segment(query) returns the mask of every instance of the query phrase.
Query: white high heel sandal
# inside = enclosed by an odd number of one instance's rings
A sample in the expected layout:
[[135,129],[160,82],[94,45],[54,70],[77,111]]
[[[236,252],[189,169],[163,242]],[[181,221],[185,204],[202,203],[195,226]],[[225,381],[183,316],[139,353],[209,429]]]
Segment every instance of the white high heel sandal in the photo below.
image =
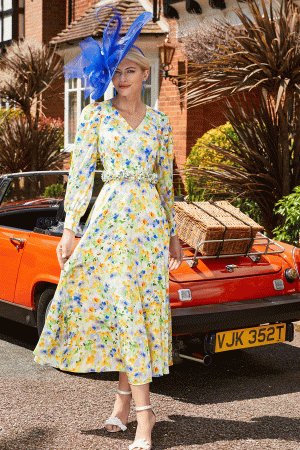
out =
[[[128,446],[129,450],[133,450],[136,448],[140,448],[146,450],[150,450],[150,445],[148,441],[144,438],[140,438],[135,441],[130,445]],[[148,409],[152,409],[152,411],[155,417],[155,414],[153,410],[151,405],[146,405],[148,406],[139,407],[135,407],[136,411],[139,411]]]
[[[114,416],[112,416],[106,420],[105,425],[114,425],[118,426],[121,430],[110,430],[106,428],[108,432],[113,432],[126,431],[127,428],[118,417]],[[132,393],[131,391],[124,391],[117,389],[117,392],[121,394],[128,395]]]

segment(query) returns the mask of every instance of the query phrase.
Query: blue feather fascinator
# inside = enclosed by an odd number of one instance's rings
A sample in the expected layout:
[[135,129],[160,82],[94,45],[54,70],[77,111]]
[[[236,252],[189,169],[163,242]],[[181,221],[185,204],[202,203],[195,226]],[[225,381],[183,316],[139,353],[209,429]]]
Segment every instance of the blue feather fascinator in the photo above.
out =
[[134,43],[139,35],[143,26],[150,21],[153,15],[149,12],[142,13],[133,23],[128,30],[125,36],[121,37],[120,32],[122,25],[122,20],[121,16],[115,9],[110,6],[104,6],[97,11],[97,16],[102,8],[109,7],[113,9],[115,13],[108,23],[103,32],[103,44],[89,37],[79,43],[82,53],[76,57],[69,63],[63,67],[64,76],[66,79],[75,78],[83,78],[85,87],[85,99],[89,96],[96,100],[102,96],[106,90],[114,74],[116,69],[129,50],[134,47]]

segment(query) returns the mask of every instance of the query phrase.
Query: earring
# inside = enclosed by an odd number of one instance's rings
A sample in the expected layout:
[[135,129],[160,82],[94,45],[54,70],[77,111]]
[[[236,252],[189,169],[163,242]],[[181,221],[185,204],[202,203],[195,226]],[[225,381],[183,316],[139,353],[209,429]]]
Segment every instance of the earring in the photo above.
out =
[[146,81],[143,81],[143,88],[142,95],[146,94],[145,93],[145,87]]

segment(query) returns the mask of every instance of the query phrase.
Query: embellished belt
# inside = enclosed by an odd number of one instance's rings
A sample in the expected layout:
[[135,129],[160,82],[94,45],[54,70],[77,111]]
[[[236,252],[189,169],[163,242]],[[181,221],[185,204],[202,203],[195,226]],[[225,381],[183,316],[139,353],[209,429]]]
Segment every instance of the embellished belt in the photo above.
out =
[[158,176],[156,173],[152,173],[133,171],[128,171],[122,170],[118,172],[114,172],[105,170],[103,170],[101,174],[102,180],[105,182],[113,180],[117,180],[140,181],[146,181],[152,184],[156,184],[158,181]]

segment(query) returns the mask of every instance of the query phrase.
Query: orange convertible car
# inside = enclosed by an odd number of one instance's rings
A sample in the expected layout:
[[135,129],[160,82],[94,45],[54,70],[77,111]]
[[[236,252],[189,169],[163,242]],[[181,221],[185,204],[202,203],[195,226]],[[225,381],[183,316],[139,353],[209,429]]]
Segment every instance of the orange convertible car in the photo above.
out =
[[[185,258],[180,268],[170,273],[170,297],[172,316],[174,358],[179,362],[183,358],[194,359],[209,365],[214,353],[293,340],[293,322],[300,319],[300,285],[299,281],[300,249],[286,244],[273,241],[261,234],[257,234],[253,245],[246,255],[222,255],[218,257],[204,257],[182,242]],[[61,270],[57,260],[56,248],[63,230],[64,216],[63,199],[68,177],[67,171],[8,174],[0,178],[0,316],[35,327],[41,332],[49,304],[56,288]],[[100,172],[96,171],[91,202],[78,227],[76,246],[79,241],[84,223],[102,186]]]

